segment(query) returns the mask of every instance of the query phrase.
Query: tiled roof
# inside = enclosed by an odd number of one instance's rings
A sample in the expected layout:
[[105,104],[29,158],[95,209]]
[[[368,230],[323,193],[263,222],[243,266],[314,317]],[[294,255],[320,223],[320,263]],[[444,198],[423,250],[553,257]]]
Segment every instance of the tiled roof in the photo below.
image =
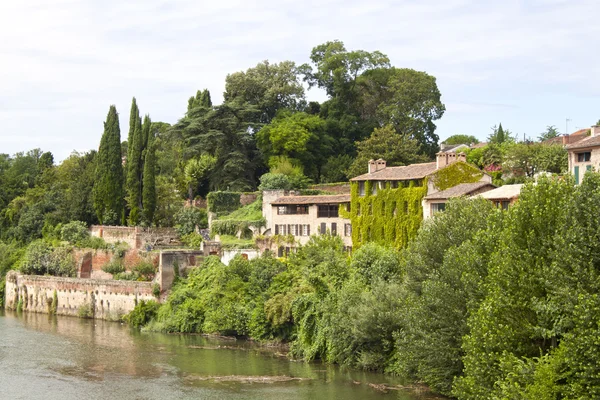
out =
[[596,135],[598,136],[594,136],[586,137],[579,141],[575,143],[567,145],[566,147],[568,150],[582,148],[591,147],[595,147],[600,146],[600,136]]
[[518,197],[524,184],[514,184],[510,185],[505,185],[497,188],[477,195],[482,197],[486,199],[492,200],[513,199]]
[[[572,134],[568,135],[568,144],[574,144],[584,139],[588,136],[589,128],[585,128],[572,133]],[[546,145],[559,144],[563,145],[563,135],[558,136],[541,142],[541,143]]]
[[469,149],[469,145],[465,144],[458,144],[454,145],[445,145],[444,148],[440,151],[443,153],[447,152],[450,153],[454,153],[463,149]]
[[318,195],[316,196],[286,196],[280,197],[271,203],[273,206],[280,205],[315,204],[333,204],[346,203],[350,202],[350,195]]
[[379,171],[371,173],[367,173],[353,178],[350,181],[386,180],[388,181],[399,180],[421,179],[435,172],[436,168],[436,162],[429,162],[431,163],[412,164],[407,166],[391,167],[387,167]]
[[489,191],[495,188],[495,186],[488,182],[476,182],[474,183],[465,183],[457,185],[446,190],[434,193],[425,197],[426,200],[441,199],[447,199],[456,197],[465,196],[469,195],[478,190],[483,189],[487,187]]

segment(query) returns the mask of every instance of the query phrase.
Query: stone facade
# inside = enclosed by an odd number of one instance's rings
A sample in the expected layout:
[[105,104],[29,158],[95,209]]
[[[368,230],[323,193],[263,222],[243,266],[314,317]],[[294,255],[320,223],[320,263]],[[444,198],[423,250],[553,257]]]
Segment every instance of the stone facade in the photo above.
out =
[[22,275],[13,270],[6,275],[6,308],[15,310],[20,300],[24,311],[42,313],[52,313],[54,293],[56,293],[56,315],[80,316],[82,310],[95,318],[111,320],[117,319],[133,310],[139,300],[157,300],[153,295],[153,283],[147,282],[118,281]]
[[176,251],[161,251],[159,258],[159,269],[157,279],[162,291],[169,290],[172,286],[175,276],[175,268],[178,268],[178,276],[187,275],[189,269],[198,265],[204,260],[204,251],[196,250],[178,250]]
[[568,160],[569,172],[574,175],[576,184],[582,183],[585,173],[589,170],[600,171],[600,126],[595,125],[590,128],[590,136],[581,140],[576,143],[567,145],[566,147],[568,151]]
[[106,243],[114,244],[118,242],[127,243],[133,249],[141,249],[147,246],[167,245],[178,240],[177,232],[171,228],[154,228],[132,227],[116,226],[92,225],[90,229],[91,236],[103,238]]

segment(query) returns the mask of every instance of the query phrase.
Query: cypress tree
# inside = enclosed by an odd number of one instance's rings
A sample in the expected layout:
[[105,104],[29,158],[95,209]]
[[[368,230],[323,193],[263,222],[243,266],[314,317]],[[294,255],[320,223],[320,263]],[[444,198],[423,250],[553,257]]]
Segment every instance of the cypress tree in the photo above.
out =
[[127,201],[130,209],[129,220],[129,225],[136,225],[139,223],[141,207],[141,181],[142,175],[143,133],[141,119],[137,117],[132,142],[130,147],[127,165]]
[[94,208],[99,220],[101,224],[117,224],[123,221],[123,172],[121,152],[120,133],[118,114],[115,106],[111,104],[104,127],[104,132],[102,136],[97,156],[96,176],[93,189],[94,201]]
[[[145,156],[143,172],[143,188],[142,197],[144,222],[149,226],[152,224],[156,208],[156,190],[155,183],[156,161],[154,138],[154,134],[149,132],[148,139],[147,148],[145,152]],[[148,116],[145,117],[148,118],[148,127],[150,124],[150,120]]]
[[[146,114],[143,121],[142,128],[142,151],[145,151],[149,146],[149,139],[151,127],[151,122],[150,118],[148,114]],[[143,159],[145,158],[144,156]]]
[[127,162],[130,158],[132,145],[134,138],[135,128],[138,120],[140,116],[139,113],[139,109],[137,105],[136,99],[137,98],[133,97],[132,102],[130,113],[128,138],[127,145],[128,143],[127,152]]

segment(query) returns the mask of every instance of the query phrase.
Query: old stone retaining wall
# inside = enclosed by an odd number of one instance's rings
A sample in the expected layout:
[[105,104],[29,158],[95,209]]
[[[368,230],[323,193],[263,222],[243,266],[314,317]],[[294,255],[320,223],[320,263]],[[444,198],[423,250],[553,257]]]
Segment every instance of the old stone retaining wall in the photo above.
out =
[[52,313],[54,293],[56,292],[56,315],[80,316],[80,310],[88,312],[95,318],[101,319],[114,320],[132,311],[139,300],[156,300],[152,293],[154,284],[149,282],[119,281],[23,275],[15,271],[10,271],[6,277],[6,309],[16,309],[20,300],[24,311],[43,313]]

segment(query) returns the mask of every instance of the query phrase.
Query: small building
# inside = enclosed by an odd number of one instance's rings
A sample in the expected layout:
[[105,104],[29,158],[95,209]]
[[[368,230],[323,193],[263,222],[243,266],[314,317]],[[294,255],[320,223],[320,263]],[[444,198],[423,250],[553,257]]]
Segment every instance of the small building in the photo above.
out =
[[554,138],[547,139],[541,142],[544,145],[561,145],[565,146],[576,143],[586,138],[590,135],[590,128],[585,128],[576,131],[571,134],[566,134],[554,137]]
[[582,181],[586,171],[593,170],[600,171],[600,125],[595,125],[590,128],[590,135],[574,143],[566,145],[566,148],[568,152],[568,161],[569,171],[575,178],[575,183],[578,184]]
[[349,219],[343,218],[339,213],[340,206],[349,211],[350,203],[350,195],[344,194],[340,195],[324,195],[306,196],[284,195],[270,202],[270,211],[265,234],[270,235],[293,236],[296,242],[302,245],[308,243],[310,236],[316,234],[328,234],[340,236],[347,248],[351,248],[352,244],[351,235],[352,230]]
[[474,197],[478,196],[491,201],[498,207],[503,209],[507,209],[517,201],[519,197],[523,184],[513,184],[511,185],[505,185],[492,190],[487,191],[483,193],[478,194]]
[[436,192],[432,194],[425,196],[422,203],[423,205],[423,218],[425,219],[429,218],[439,211],[443,211],[448,201],[453,198],[471,196],[493,190],[496,186],[488,182],[481,182],[467,183],[460,184],[445,190]]

